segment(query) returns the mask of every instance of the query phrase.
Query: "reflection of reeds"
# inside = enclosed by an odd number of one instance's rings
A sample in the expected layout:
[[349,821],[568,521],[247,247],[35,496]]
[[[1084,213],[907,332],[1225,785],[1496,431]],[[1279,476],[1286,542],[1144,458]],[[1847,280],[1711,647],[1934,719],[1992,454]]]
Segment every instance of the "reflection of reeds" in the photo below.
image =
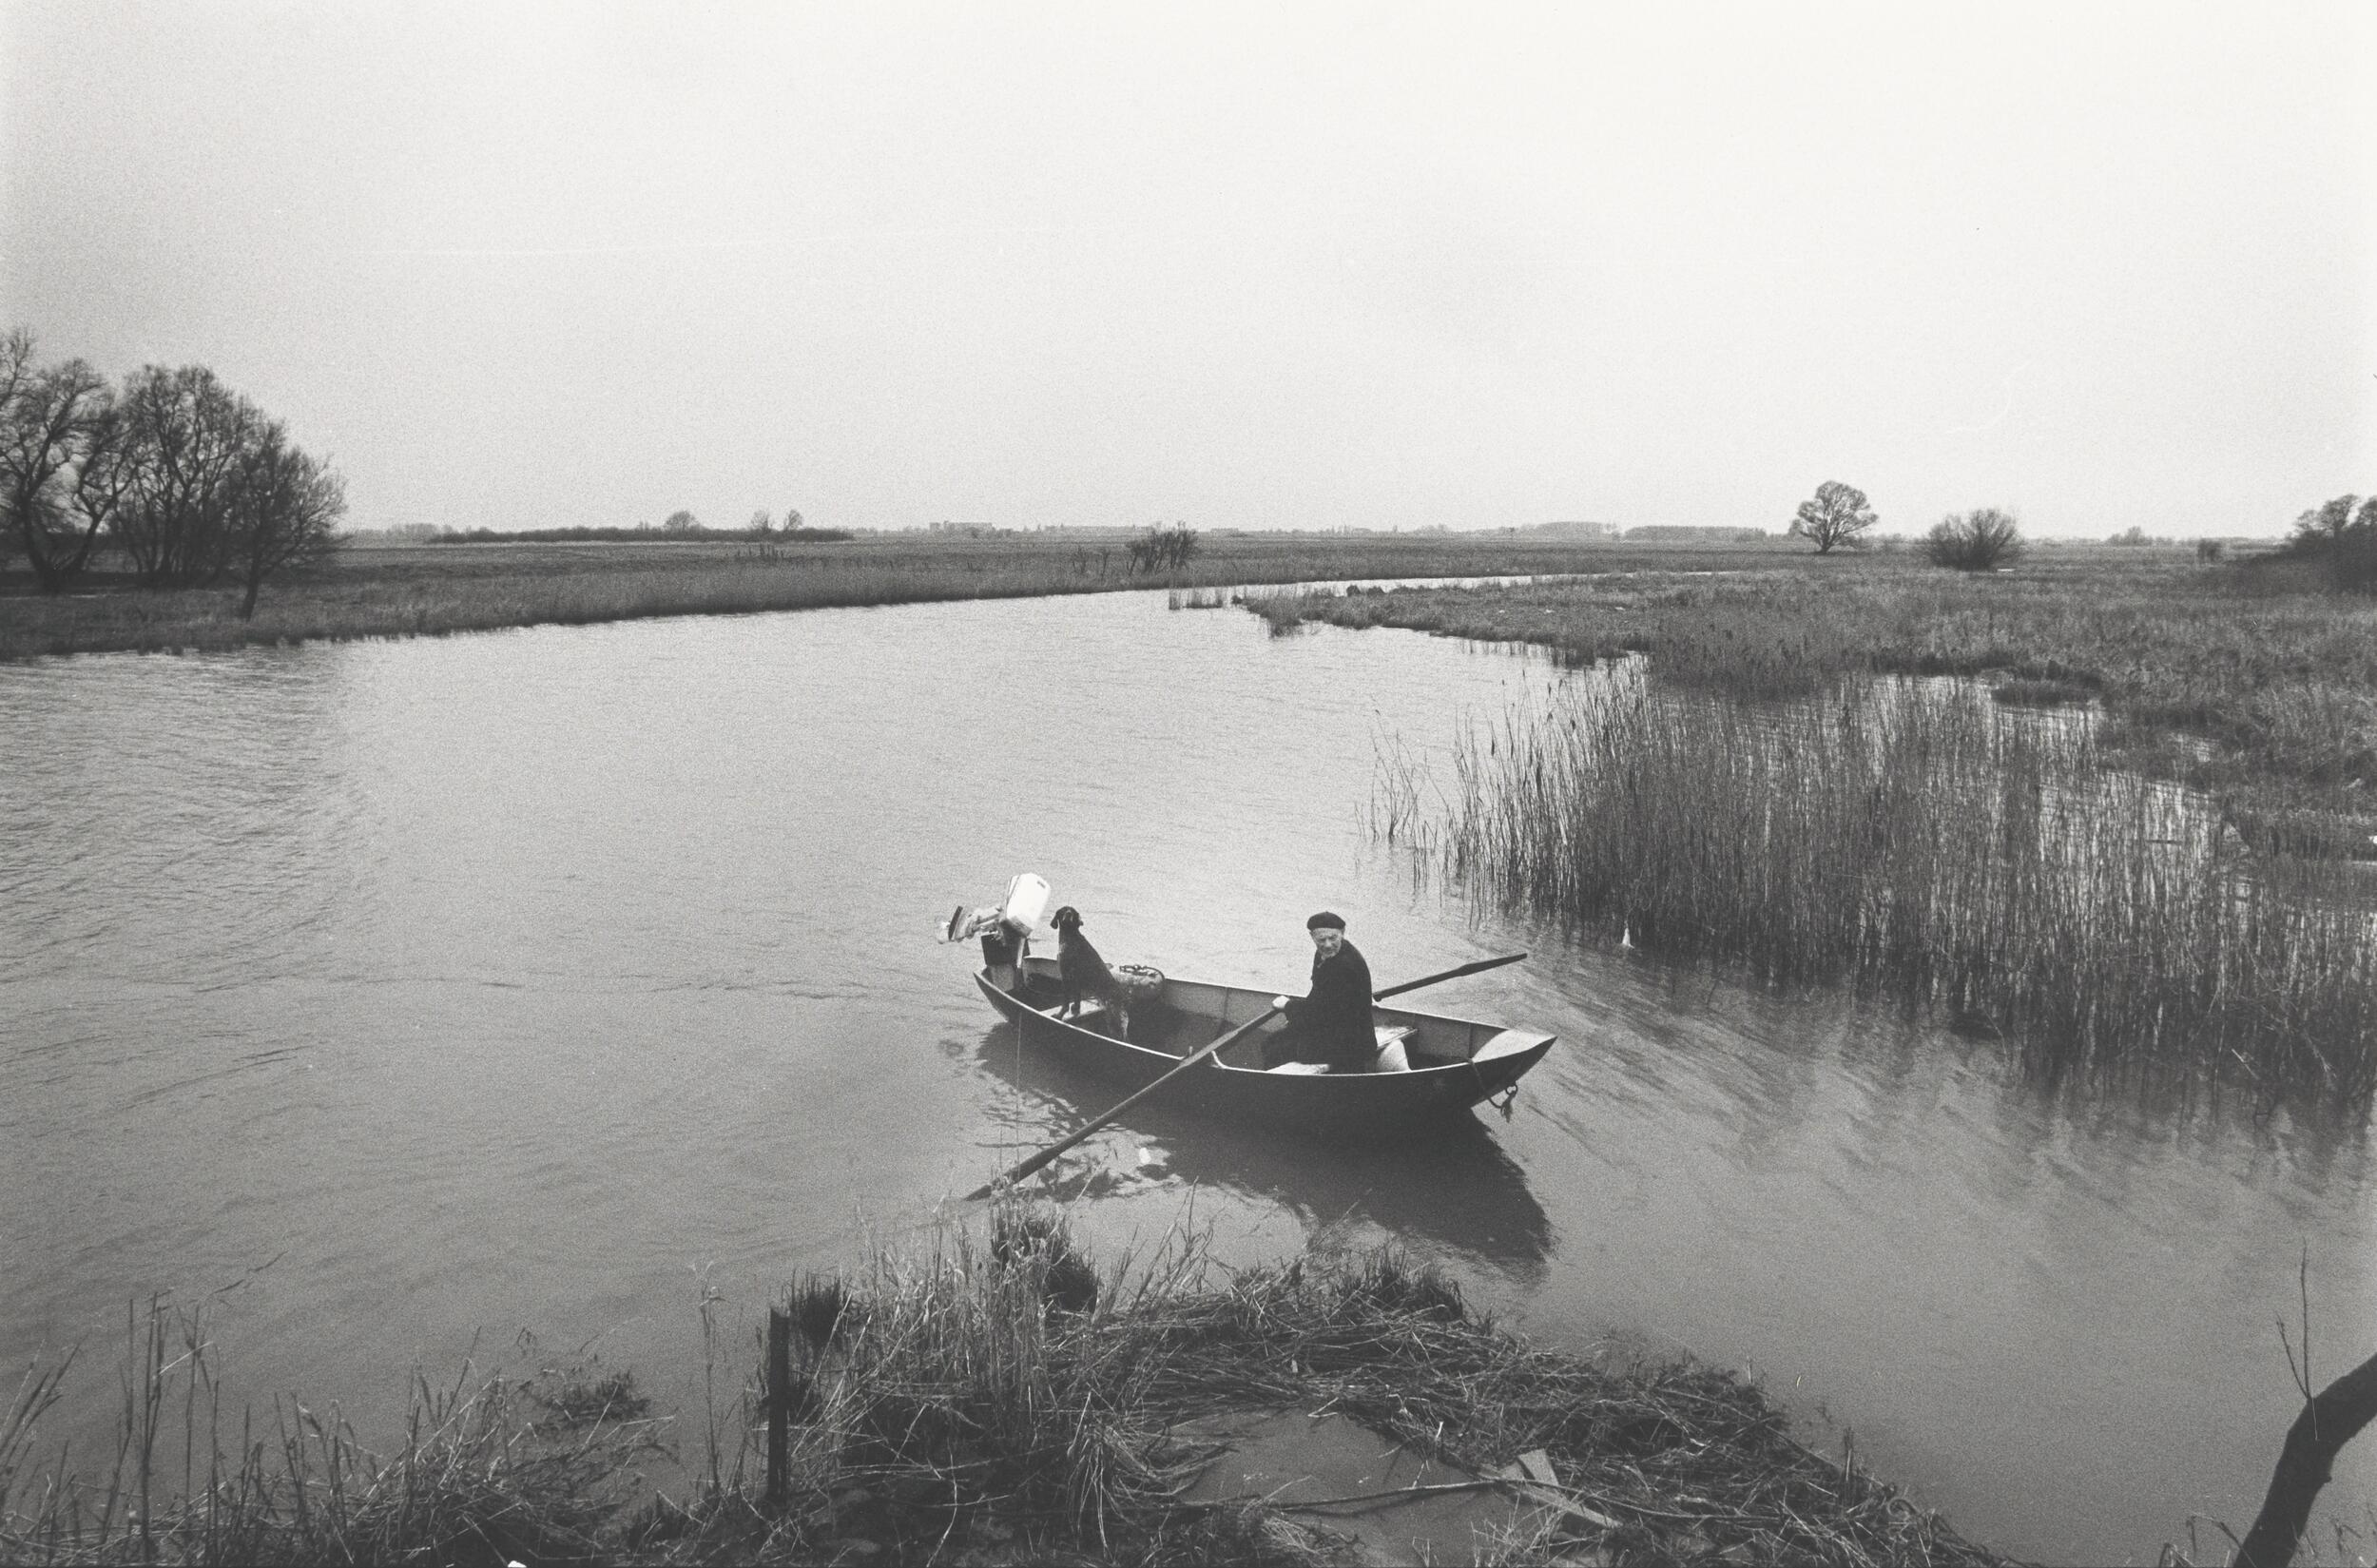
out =
[[[277,1442],[209,1431],[214,1388],[194,1322],[152,1314],[131,1347],[122,1451],[132,1455],[181,1425],[182,1484],[134,1503],[133,1469],[102,1496],[51,1475],[28,1484],[0,1440],[0,1559],[77,1562],[1108,1561],[1157,1565],[1247,1559],[1292,1565],[1342,1560],[1303,1504],[1180,1496],[1213,1450],[1178,1433],[1199,1418],[1276,1409],[1332,1410],[1419,1453],[1483,1474],[1540,1448],[1577,1512],[1513,1513],[1531,1534],[1517,1560],[1545,1561],[1573,1547],[1661,1562],[1722,1552],[1739,1559],[1981,1565],[1996,1561],[1869,1475],[1805,1450],[1757,1391],[1730,1375],[1684,1366],[1617,1370],[1527,1345],[1472,1315],[1453,1283],[1390,1250],[1228,1270],[1188,1235],[1135,1266],[1093,1270],[1053,1214],[1010,1209],[993,1213],[990,1241],[948,1231],[919,1252],[883,1255],[852,1286],[807,1279],[788,1293],[808,1366],[800,1414],[787,1429],[783,1487],[772,1505],[733,1479],[683,1503],[651,1497],[633,1471],[644,1428],[589,1393],[594,1425],[554,1435],[529,1423],[504,1382],[473,1392],[421,1387],[405,1447],[392,1460],[364,1455],[338,1419],[290,1406]],[[54,1377],[28,1389],[36,1406],[54,1390]]]
[[1442,852],[1451,869],[1508,901],[1627,933],[1644,949],[1731,959],[1773,982],[1845,982],[1900,993],[2000,1028],[2039,1070],[2134,1077],[2180,1067],[2255,1085],[2364,1099],[2377,1084],[2377,933],[2367,906],[2242,875],[2220,852],[2220,822],[2167,788],[2099,765],[2087,726],[2000,720],[1973,689],[1854,685],[1826,702],[1780,708],[1667,697],[1640,688],[1588,685],[1546,713],[1517,715],[1462,746]]

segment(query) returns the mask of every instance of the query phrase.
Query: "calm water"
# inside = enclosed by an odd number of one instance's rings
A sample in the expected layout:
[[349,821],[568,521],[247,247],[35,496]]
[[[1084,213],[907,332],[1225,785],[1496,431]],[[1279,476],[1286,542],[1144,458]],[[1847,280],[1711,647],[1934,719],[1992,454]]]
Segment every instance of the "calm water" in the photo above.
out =
[[[103,657],[0,668],[0,1356],[89,1344],[73,1425],[106,1404],[126,1300],[211,1292],[234,1389],[339,1400],[366,1424],[396,1408],[411,1367],[510,1354],[520,1332],[633,1366],[667,1405],[698,1398],[700,1292],[715,1289],[739,1334],[779,1281],[930,1228],[936,1204],[1113,1097],[1019,1050],[971,991],[966,950],[934,943],[935,923],[1027,867],[1047,875],[1111,959],[1272,988],[1300,981],[1310,909],[1344,911],[1382,984],[1520,946],[1536,959],[1433,992],[1434,1002],[1560,1033],[1517,1106],[1438,1146],[1324,1155],[1156,1111],[1106,1135],[1074,1211],[1094,1239],[1150,1242],[1193,1207],[1229,1258],[1390,1233],[1457,1269],[1480,1300],[1537,1334],[1584,1346],[1605,1336],[1756,1371],[1826,1448],[1852,1427],[1858,1454],[1998,1548],[2056,1560],[2147,1561],[2197,1513],[2245,1524],[2295,1405],[2274,1320],[2296,1315],[2298,1258],[2309,1252],[2316,1376],[2377,1348],[2377,1195],[2367,1132],[2053,1103],[2007,1077],[1984,1049],[1838,999],[1774,999],[1464,909],[1362,837],[1376,736],[1440,748],[1459,721],[1582,674],[1413,634],[1325,631],[1275,641],[1243,613],[1169,613],[1145,594],[666,622],[191,658]],[[2329,1495],[2351,1519],[2377,1505],[2377,1439],[2360,1442]]]

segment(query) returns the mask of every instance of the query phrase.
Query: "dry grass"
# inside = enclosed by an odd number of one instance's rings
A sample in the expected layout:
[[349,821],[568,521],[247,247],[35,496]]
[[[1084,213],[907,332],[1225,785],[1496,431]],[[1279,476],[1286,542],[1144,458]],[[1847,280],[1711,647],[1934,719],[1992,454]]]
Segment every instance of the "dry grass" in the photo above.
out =
[[863,1282],[803,1281],[786,1296],[802,1331],[788,1492],[773,1504],[747,1486],[743,1463],[689,1500],[632,1502],[632,1468],[650,1427],[589,1394],[568,1426],[534,1415],[554,1409],[500,1382],[473,1392],[421,1390],[412,1432],[393,1458],[365,1455],[338,1423],[300,1411],[261,1442],[208,1434],[215,1394],[195,1332],[187,1355],[135,1336],[126,1452],[182,1427],[186,1442],[169,1499],[165,1465],[140,1459],[136,1502],[123,1464],[105,1489],[0,1467],[0,1558],[41,1561],[858,1562],[1324,1563],[1340,1556],[1322,1513],[1245,1499],[1188,1504],[1179,1495],[1208,1455],[1169,1435],[1184,1423],[1229,1409],[1335,1410],[1418,1451],[1479,1473],[1539,1447],[1555,1460],[1568,1496],[1608,1522],[1549,1518],[1499,1546],[1498,1560],[1536,1564],[1586,1546],[1611,1563],[1667,1563],[1727,1551],[1725,1561],[1977,1565],[1998,1561],[1866,1474],[1802,1448],[1755,1389],[1727,1375],[1686,1366],[1614,1369],[1528,1345],[1467,1312],[1457,1287],[1389,1249],[1231,1273],[1179,1235],[1142,1266],[1092,1269],[1057,1221],[1011,1208],[995,1216],[988,1244],[953,1230],[919,1254],[880,1256]]
[[608,1559],[609,1523],[626,1504],[634,1462],[652,1448],[652,1428],[629,1378],[560,1370],[523,1383],[501,1378],[439,1387],[416,1377],[405,1439],[393,1456],[366,1452],[339,1412],[276,1398],[268,1413],[227,1411],[211,1363],[203,1312],[155,1301],[130,1312],[115,1446],[103,1474],[76,1472],[69,1452],[38,1473],[29,1466],[40,1418],[54,1403],[72,1360],[28,1373],[0,1438],[0,1561],[55,1563],[179,1562],[219,1564],[431,1562],[590,1563]]

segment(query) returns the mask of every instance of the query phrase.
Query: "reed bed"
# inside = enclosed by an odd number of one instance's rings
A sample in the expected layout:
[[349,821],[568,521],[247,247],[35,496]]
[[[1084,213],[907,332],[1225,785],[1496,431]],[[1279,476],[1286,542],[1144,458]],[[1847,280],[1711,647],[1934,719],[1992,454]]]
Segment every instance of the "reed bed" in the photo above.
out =
[[1456,748],[1457,784],[1440,818],[1424,823],[1408,762],[1386,765],[1372,815],[1408,842],[1417,830],[1456,878],[1506,904],[1550,913],[1661,954],[1726,960],[1770,983],[1851,985],[1924,1003],[2014,1041],[2026,1065],[2050,1078],[2243,1086],[2263,1098],[2297,1094],[2365,1106],[2377,1083],[2377,917],[2350,867],[2247,869],[2225,823],[2201,801],[2103,763],[2091,725],[2002,713],[1968,683],[1853,683],[1822,702],[1763,707],[1673,696],[1639,681],[1580,686],[1548,708],[1516,711]]
[[[1271,1506],[1256,1496],[1188,1502],[1181,1493],[1212,1455],[1178,1429],[1215,1413],[1278,1409],[1336,1412],[1439,1460],[1481,1475],[1535,1448],[1551,1456],[1563,1507],[1515,1508],[1505,1539],[1481,1544],[1481,1559],[1536,1565],[1589,1551],[1599,1563],[1747,1562],[1981,1565],[2000,1561],[1854,1465],[1808,1451],[1752,1385],[1693,1366],[1612,1367],[1527,1345],[1469,1311],[1453,1283],[1391,1250],[1310,1254],[1280,1266],[1231,1272],[1181,1231],[1143,1261],[1093,1268],[1047,1212],[1006,1207],[985,1237],[947,1230],[920,1252],[879,1255],[861,1279],[800,1279],[784,1294],[800,1334],[789,1450],[780,1497],[753,1488],[747,1463],[720,1463],[685,1501],[640,1493],[635,1467],[653,1441],[642,1413],[579,1403],[567,1423],[514,1384],[421,1392],[411,1433],[393,1458],[367,1455],[337,1421],[279,1405],[269,1437],[209,1435],[215,1392],[198,1340],[136,1341],[128,1360],[126,1453],[180,1431],[186,1441],[179,1470],[138,1460],[143,1496],[0,1467],[0,1558],[43,1562],[918,1562],[1318,1563],[1345,1560],[1323,1508]],[[753,1391],[739,1417],[747,1436],[760,1416]]]

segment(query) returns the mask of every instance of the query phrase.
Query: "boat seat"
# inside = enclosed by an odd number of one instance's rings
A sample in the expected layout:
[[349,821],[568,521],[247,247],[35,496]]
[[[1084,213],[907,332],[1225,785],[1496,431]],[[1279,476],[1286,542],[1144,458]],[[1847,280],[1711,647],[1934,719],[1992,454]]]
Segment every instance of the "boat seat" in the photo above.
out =
[[[1371,1072],[1409,1071],[1410,1063],[1401,1049],[1404,1041],[1416,1032],[1413,1025],[1382,1025],[1375,1028],[1381,1061],[1364,1071]],[[1326,1074],[1333,1071],[1324,1063],[1291,1061],[1265,1070],[1270,1073],[1307,1075]]]

